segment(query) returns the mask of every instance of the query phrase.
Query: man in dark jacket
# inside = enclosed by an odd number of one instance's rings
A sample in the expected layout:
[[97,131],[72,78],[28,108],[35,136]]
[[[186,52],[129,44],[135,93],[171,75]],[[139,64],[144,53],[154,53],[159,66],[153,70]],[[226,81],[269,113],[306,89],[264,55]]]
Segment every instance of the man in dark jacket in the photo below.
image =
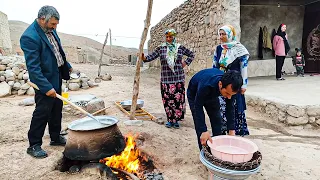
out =
[[27,149],[27,153],[36,158],[43,158],[47,157],[47,153],[41,148],[42,140],[47,123],[49,127],[49,132],[51,140],[50,145],[65,145],[66,141],[64,137],[60,135],[62,112],[62,101],[56,98],[56,93],[61,94],[62,79],[70,80],[69,71],[73,71],[70,65],[66,60],[66,57],[61,45],[60,40],[55,30],[60,18],[58,11],[53,6],[43,6],[38,13],[38,17],[25,31],[21,37],[20,41],[21,47],[24,53],[30,80],[38,86],[40,90],[35,90],[35,98],[36,106],[34,110],[28,135],[29,143],[30,147]]
[[212,136],[222,135],[221,125],[222,127],[222,119],[220,113],[220,109],[219,96],[221,95],[227,98],[226,103],[226,107],[227,127],[229,131],[229,135],[235,135],[234,107],[233,102],[234,102],[232,96],[236,94],[240,90],[243,83],[242,77],[240,73],[235,71],[229,71],[225,73],[215,68],[210,69],[205,69],[200,71],[193,76],[190,81],[188,86],[187,95],[189,104],[192,114],[194,122],[200,150],[203,144],[204,146],[208,140],[212,141],[211,136],[207,129],[203,107],[205,108],[209,117],[212,129]]

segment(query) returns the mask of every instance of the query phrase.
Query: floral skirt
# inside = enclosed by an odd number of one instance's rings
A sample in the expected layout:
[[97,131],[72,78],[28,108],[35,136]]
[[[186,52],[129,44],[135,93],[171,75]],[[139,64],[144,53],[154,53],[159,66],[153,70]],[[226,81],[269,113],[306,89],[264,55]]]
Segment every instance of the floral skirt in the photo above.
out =
[[164,83],[161,83],[161,92],[164,109],[166,113],[168,122],[172,122],[175,123],[183,119],[184,119],[185,107],[185,83],[183,82],[179,82],[177,83],[168,84]]
[[[234,105],[235,107],[235,129],[236,135],[244,136],[245,135],[249,135],[249,131],[247,125],[245,113],[245,111],[241,112],[238,112],[237,104],[236,100]],[[219,96],[220,104],[220,109],[222,120],[222,132],[223,134],[227,134],[227,126],[226,111],[226,104],[225,99],[223,96]]]

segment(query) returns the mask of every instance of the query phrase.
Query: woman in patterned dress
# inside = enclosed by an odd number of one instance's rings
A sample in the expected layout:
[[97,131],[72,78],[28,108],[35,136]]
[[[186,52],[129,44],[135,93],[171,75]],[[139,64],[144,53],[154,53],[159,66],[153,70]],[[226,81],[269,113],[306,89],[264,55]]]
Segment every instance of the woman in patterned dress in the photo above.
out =
[[[221,42],[221,44],[217,46],[213,59],[213,68],[217,68],[223,71],[234,70],[241,72],[243,80],[243,85],[240,92],[234,95],[235,115],[234,113],[236,131],[236,135],[244,136],[245,135],[249,135],[246,119],[245,113],[246,107],[245,98],[244,94],[246,90],[248,82],[247,73],[247,67],[248,63],[249,53],[245,47],[241,43],[236,41],[236,33],[234,27],[230,25],[226,25],[219,28],[219,35]],[[222,130],[223,134],[226,134],[227,130],[226,126],[226,122],[225,107],[226,106],[225,99],[220,95],[221,114],[223,119],[223,123]]]
[[[160,46],[156,48],[154,52],[153,52],[147,56],[142,55],[143,62],[149,62],[154,60],[160,57],[161,67],[161,83],[160,83],[162,99],[168,122],[164,125],[169,128],[176,128],[180,128],[179,121],[184,120],[185,98],[185,78],[184,67],[191,64],[194,58],[194,53],[185,47],[177,43],[176,42],[176,32],[174,29],[170,29],[165,32],[166,42]],[[188,57],[184,60],[183,59],[184,55]]]

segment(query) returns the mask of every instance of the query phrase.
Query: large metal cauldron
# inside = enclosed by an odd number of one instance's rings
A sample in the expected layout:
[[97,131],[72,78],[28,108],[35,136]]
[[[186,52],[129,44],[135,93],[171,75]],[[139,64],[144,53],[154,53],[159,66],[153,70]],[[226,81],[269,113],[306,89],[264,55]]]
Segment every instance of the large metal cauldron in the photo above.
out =
[[125,140],[120,131],[117,125],[118,121],[116,118],[108,116],[96,116],[102,123],[90,118],[89,117],[74,121],[68,126],[69,130],[67,142],[65,149],[63,153],[66,157],[72,160],[99,160],[103,158],[113,156],[111,155],[117,154],[123,151],[125,147]]

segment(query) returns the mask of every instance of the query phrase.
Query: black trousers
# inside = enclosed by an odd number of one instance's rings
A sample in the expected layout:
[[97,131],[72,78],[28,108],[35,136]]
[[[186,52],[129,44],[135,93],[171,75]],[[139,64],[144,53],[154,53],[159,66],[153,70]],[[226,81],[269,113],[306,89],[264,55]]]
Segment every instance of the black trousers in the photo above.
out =
[[[220,103],[218,98],[217,97],[215,98],[210,98],[205,101],[204,106],[209,117],[212,130],[212,135],[215,136],[222,135],[222,129],[221,131],[222,125],[222,123],[220,111]],[[198,142],[199,149],[200,149],[201,151],[202,147],[200,140],[200,137],[203,132],[200,131],[199,126],[199,122],[195,121],[196,113],[194,101],[194,97],[193,99],[188,93],[188,100],[190,108],[194,121],[195,128]]]
[[285,58],[285,56],[276,56],[276,78],[280,78],[282,77],[281,73]]
[[[62,111],[63,103],[60,99],[47,96],[43,94],[39,92],[41,91],[35,90],[35,101],[36,105],[32,118],[29,131],[28,132],[29,145],[32,146],[36,144],[41,145],[42,145],[42,139],[47,123],[49,130],[50,138],[53,142],[54,141],[58,140],[60,135],[61,127]],[[62,84],[61,73],[61,67],[59,67],[59,86],[60,88]],[[61,88],[55,91],[59,94],[61,95]]]
[[48,123],[50,137],[52,141],[58,140],[60,133],[61,129],[62,109],[63,103],[60,99],[47,96],[37,91],[35,95],[35,101],[36,105],[32,118],[29,131],[28,132],[28,137],[30,146],[35,145],[35,144],[42,145],[42,137],[43,137],[46,126]]

